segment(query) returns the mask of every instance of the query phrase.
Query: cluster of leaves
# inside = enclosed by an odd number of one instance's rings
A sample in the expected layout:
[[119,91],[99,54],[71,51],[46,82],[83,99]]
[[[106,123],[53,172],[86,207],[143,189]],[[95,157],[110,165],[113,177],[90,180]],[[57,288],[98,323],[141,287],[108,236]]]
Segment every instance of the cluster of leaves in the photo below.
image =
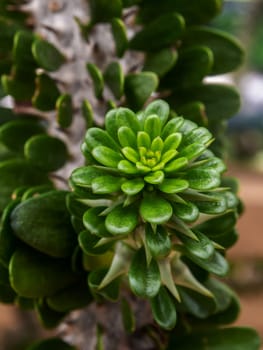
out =
[[[13,96],[15,106],[30,105],[38,112],[30,115],[20,114],[6,108],[0,108],[0,298],[2,302],[15,303],[24,308],[34,308],[44,326],[50,328],[56,326],[69,311],[83,307],[92,301],[117,300],[122,289],[129,287],[136,296],[149,299],[154,319],[170,338],[167,349],[187,349],[194,342],[200,350],[208,343],[212,350],[215,344],[221,348],[258,349],[258,338],[252,330],[231,328],[216,331],[216,326],[229,324],[236,319],[239,309],[238,301],[233,291],[213,276],[223,276],[229,271],[224,251],[235,243],[237,236],[234,226],[241,209],[237,198],[235,180],[221,177],[226,167],[218,156],[222,153],[222,139],[225,120],[234,114],[239,107],[239,95],[233,87],[203,82],[205,77],[229,72],[238,67],[243,59],[243,50],[235,39],[222,32],[205,26],[220,10],[223,2],[216,0],[203,0],[189,5],[183,0],[88,0],[91,18],[88,24],[79,24],[84,36],[91,37],[95,26],[111,25],[117,58],[102,69],[99,62],[87,62],[87,71],[93,83],[94,95],[106,106],[122,105],[106,113],[104,129],[95,126],[87,130],[81,149],[86,161],[86,165],[73,171],[69,182],[72,192],[55,189],[51,175],[70,160],[67,148],[59,138],[49,135],[50,120],[41,115],[52,110],[57,124],[62,130],[71,126],[73,115],[72,97],[61,89],[50,73],[58,70],[66,61],[64,55],[53,45],[32,32],[26,25],[26,15],[8,9],[17,2],[7,0],[1,3],[0,29],[1,81],[0,96]],[[125,72],[122,63],[127,52],[144,52],[144,61],[130,71]],[[33,345],[32,349],[74,349],[57,338]],[[134,330],[133,315],[126,301],[123,308],[124,324],[128,332]],[[134,17],[136,33],[128,39],[125,20],[130,10]],[[93,111],[89,100],[83,100],[82,109],[90,127]],[[162,96],[162,100],[146,103],[154,96]],[[215,138],[212,151],[208,149]],[[109,91],[113,99],[108,101]]]

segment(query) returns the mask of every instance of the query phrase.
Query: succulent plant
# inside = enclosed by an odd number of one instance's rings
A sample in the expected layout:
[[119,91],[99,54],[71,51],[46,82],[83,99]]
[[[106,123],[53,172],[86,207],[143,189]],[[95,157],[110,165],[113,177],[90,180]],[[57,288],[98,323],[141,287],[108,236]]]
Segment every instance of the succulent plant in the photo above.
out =
[[[164,100],[156,100],[148,105],[145,110],[136,114],[130,109],[121,107],[109,111],[105,118],[105,130],[98,128],[88,128],[82,150],[88,165],[73,170],[70,181],[75,196],[69,196],[69,210],[71,201],[79,202],[83,204],[79,213],[74,212],[73,215],[83,215],[83,229],[79,236],[79,244],[86,255],[100,255],[104,273],[95,270],[90,273],[90,288],[95,289],[91,281],[96,278],[96,293],[106,295],[104,288],[121,276],[128,277],[130,287],[137,296],[150,298],[155,320],[167,329],[175,327],[176,317],[175,307],[170,308],[171,321],[165,314],[166,324],[156,310],[156,299],[165,300],[172,305],[168,291],[180,302],[181,298],[175,284],[184,285],[212,298],[212,292],[199,284],[181,258],[185,255],[196,264],[217,275],[225,275],[228,269],[228,265],[220,251],[223,247],[211,239],[199,229],[201,224],[221,215],[231,212],[235,213],[239,202],[235,195],[221,185],[221,177],[226,168],[223,162],[208,149],[214,137],[207,129],[181,117],[171,115],[169,106]],[[111,265],[104,262],[104,255],[111,253]],[[218,267],[213,269],[213,263],[216,259]],[[102,280],[98,282],[98,274]]]

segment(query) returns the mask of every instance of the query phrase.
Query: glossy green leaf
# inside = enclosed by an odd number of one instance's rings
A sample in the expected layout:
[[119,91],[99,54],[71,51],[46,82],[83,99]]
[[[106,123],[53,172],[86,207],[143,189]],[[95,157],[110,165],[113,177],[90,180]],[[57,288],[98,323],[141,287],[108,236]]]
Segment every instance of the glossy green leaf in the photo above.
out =
[[85,142],[90,152],[94,148],[98,146],[104,146],[112,149],[118,152],[120,150],[119,146],[106,131],[99,128],[98,128],[92,127],[94,128],[89,128],[85,136]]
[[181,157],[174,159],[167,163],[164,169],[165,173],[171,174],[172,173],[176,172],[182,168],[186,167],[188,163],[188,159],[185,157]]
[[105,223],[107,230],[114,235],[126,235],[132,232],[136,227],[138,223],[138,216],[137,211],[134,207],[128,206],[130,207],[124,207],[120,205],[116,207],[107,215]]
[[54,171],[62,167],[66,162],[68,158],[68,152],[66,146],[63,141],[55,137],[47,135],[37,135],[32,137],[26,142],[24,150],[26,158],[34,165],[46,171]]
[[90,208],[84,213],[83,217],[83,221],[84,225],[88,231],[92,232],[91,233],[102,237],[106,235],[107,237],[107,231],[105,227],[105,217],[101,216],[100,215],[104,208],[102,207],[93,207],[95,208]]
[[41,122],[31,119],[33,120],[22,118],[24,119],[14,120],[6,123],[0,127],[0,141],[5,144],[8,149],[15,152],[19,152],[23,151],[24,145],[27,139],[36,134],[44,133],[45,129],[44,126]]
[[180,154],[179,152],[180,157],[185,157],[189,160],[191,160],[198,157],[199,156],[206,150],[206,146],[197,142],[195,143],[194,143],[182,148],[182,150],[180,150]]
[[172,298],[168,292],[165,287],[162,286],[159,291],[157,295],[153,298],[150,300],[153,316],[158,325],[162,328],[169,330],[174,328],[176,324],[177,318],[176,308]]
[[189,182],[183,179],[170,178],[172,179],[166,178],[158,187],[162,192],[171,194],[181,192],[188,188],[189,186]]
[[157,52],[152,53],[148,53],[145,60],[143,70],[146,71],[151,71],[158,75],[160,77],[164,76],[167,73],[173,68],[177,61],[177,59],[178,55],[176,51],[170,48],[165,48]]
[[193,315],[199,319],[204,319],[208,317],[213,314],[216,310],[216,303],[213,297],[209,296],[203,295],[193,290],[184,287],[178,286],[178,288],[181,298],[181,307],[183,311],[192,315]]
[[143,189],[145,184],[144,183],[143,179],[139,178],[135,178],[137,179],[126,180],[126,181],[122,183],[121,188],[122,191],[126,194],[130,196],[134,195],[138,193]]
[[125,94],[129,105],[135,110],[139,110],[144,104],[151,95],[156,89],[158,85],[158,78],[156,74],[151,72],[142,72],[140,73],[135,73],[126,75],[125,80]]
[[70,256],[76,243],[75,234],[70,223],[70,217],[66,207],[66,191],[52,191],[33,197],[23,202],[16,207],[12,213],[11,218],[11,225],[15,235],[24,242],[39,251],[48,255],[55,257],[65,257]]
[[212,257],[215,251],[213,243],[207,236],[202,233],[195,230],[194,231],[194,232],[198,240],[191,239],[191,238],[181,234],[180,233],[179,237],[184,245],[184,246],[189,252],[191,254],[201,259],[208,259]]
[[77,309],[83,308],[89,304],[92,300],[92,297],[88,288],[86,281],[80,281],[79,283],[75,284],[64,289],[51,296],[46,299],[47,305],[52,309],[59,312],[68,312]]
[[193,350],[193,344],[195,344],[195,350],[229,350],[227,349],[236,350],[259,350],[260,346],[260,339],[256,331],[252,329],[248,328],[230,327],[232,328],[214,329],[206,330],[202,332],[196,332],[188,335],[184,337],[177,337],[177,339],[174,338],[174,342],[168,346],[167,350],[172,350],[176,348],[180,349],[189,350]]
[[116,54],[118,57],[122,57],[125,51],[128,46],[128,41],[125,24],[124,23],[120,18],[113,18],[111,21],[111,27],[116,49]]
[[161,197],[153,194],[148,194],[142,199],[140,207],[140,213],[144,221],[154,224],[162,224],[166,222],[171,218],[173,211],[171,204],[168,201]]
[[203,191],[212,189],[220,186],[220,174],[215,170],[210,168],[208,169],[201,169],[197,168],[189,169],[186,174],[185,177],[189,184],[190,188]]
[[47,41],[40,38],[36,38],[32,46],[32,52],[35,59],[41,68],[52,72],[57,70],[65,63],[66,59],[64,55],[52,44]]
[[109,175],[104,175],[92,180],[92,191],[97,194],[111,194],[120,190],[123,182],[122,178]]
[[188,29],[185,33],[183,41],[183,47],[189,47],[195,45],[203,45],[207,47],[212,50],[214,58],[213,68],[211,74],[221,74],[230,72],[236,69],[243,63],[244,57],[244,50],[241,45],[239,41],[230,35],[222,31],[213,28],[203,27],[193,27]]
[[102,97],[104,86],[104,80],[102,72],[100,70],[95,64],[91,63],[87,63],[87,69],[89,73],[93,83],[94,88],[94,92],[95,96],[99,99],[103,98]]
[[0,211],[2,211],[7,204],[11,199],[12,192],[17,188],[23,186],[33,186],[41,184],[50,184],[49,180],[46,173],[35,168],[33,166],[23,159],[12,159],[0,163]]
[[50,111],[55,109],[57,99],[59,98],[60,94],[60,92],[54,80],[52,79],[47,75],[43,73],[36,77],[36,87],[35,92],[32,98],[32,103],[34,107],[42,111]]
[[93,156],[98,162],[107,167],[111,167],[115,168],[117,167],[119,162],[123,159],[122,155],[111,149],[111,148],[103,146],[97,146],[92,150],[92,154]]
[[60,290],[61,290],[75,282],[76,276],[70,271],[67,260],[48,257],[48,256],[27,248],[21,248],[16,250],[11,259],[9,267],[10,282],[14,290],[20,295],[25,297],[36,298],[52,295]]
[[226,260],[220,253],[216,251],[207,259],[200,258],[195,255],[194,255],[184,247],[180,246],[182,247],[178,247],[178,249],[197,265],[201,267],[205,270],[219,276],[225,276],[229,270],[229,266],[227,261]]
[[155,51],[173,44],[182,37],[184,30],[184,20],[182,16],[175,12],[171,12],[173,13],[163,14],[156,19],[150,23],[140,31],[134,35],[130,42],[130,48],[134,50],[151,51]]
[[56,116],[59,126],[63,128],[67,128],[71,125],[73,117],[73,104],[71,96],[69,94],[65,93],[66,94],[63,94],[57,99],[56,104],[57,116]]
[[87,127],[91,127],[93,124],[94,114],[93,116],[93,111],[92,107],[90,103],[87,99],[84,99],[82,103],[81,108],[82,114],[86,122]]
[[171,133],[175,133],[179,131],[180,128],[184,122],[184,119],[181,117],[176,117],[174,118],[173,118],[167,122],[162,131],[162,139],[166,139]]
[[157,262],[153,259],[148,265],[146,258],[144,248],[139,249],[134,255],[130,266],[128,275],[129,279],[129,283],[132,291],[137,295],[141,297],[151,298],[155,296],[158,292],[160,288],[161,284],[160,274]]
[[193,222],[197,220],[199,216],[199,211],[197,207],[193,203],[189,202],[184,202],[186,203],[174,203],[173,208],[174,214],[180,218],[182,220],[186,222]]
[[206,201],[208,200],[203,199],[199,200],[194,200],[195,206],[196,204],[200,212],[207,214],[220,214],[224,213],[227,209],[227,204],[226,199],[222,193],[213,193],[211,199],[211,200]]
[[149,249],[153,257],[158,258],[167,256],[170,252],[172,246],[171,243],[168,232],[161,226],[157,226],[156,231],[156,232],[153,231],[150,225],[146,225],[146,233],[145,237],[147,246]]
[[122,8],[122,4],[121,0],[113,0],[109,2],[110,1],[104,0],[90,0],[89,5],[91,13],[92,22],[107,22],[116,17],[121,17]]
[[123,126],[118,129],[118,139],[122,147],[129,147],[136,148],[137,142],[135,133],[130,128],[126,126]]
[[194,129],[186,135],[185,136],[183,142],[184,145],[189,144],[193,144],[191,143],[198,142],[204,144],[208,144],[210,140],[211,140],[213,136],[212,135],[208,129],[203,127],[199,127],[195,129]]
[[68,344],[61,339],[59,338],[54,338],[51,338],[39,341],[35,343],[25,350],[28,350],[70,350],[77,350],[76,347],[73,346]]
[[116,99],[120,99],[124,92],[124,74],[122,70],[122,68],[119,62],[111,62],[106,68],[105,72],[104,73],[104,79],[107,85],[108,85]]
[[82,187],[89,187],[91,188],[92,181],[97,178],[97,177],[102,176],[105,174],[102,170],[92,166],[83,166],[78,168],[74,169],[71,175],[71,182],[76,185]]
[[147,183],[154,184],[161,184],[163,181],[164,177],[164,173],[161,171],[155,171],[144,177],[144,179]]

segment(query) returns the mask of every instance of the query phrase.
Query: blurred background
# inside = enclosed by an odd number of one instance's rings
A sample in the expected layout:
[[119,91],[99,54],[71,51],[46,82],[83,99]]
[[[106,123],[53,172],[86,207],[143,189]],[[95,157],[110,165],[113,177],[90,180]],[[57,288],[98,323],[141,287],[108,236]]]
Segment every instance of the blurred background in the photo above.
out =
[[[262,317],[263,303],[263,0],[225,0],[223,12],[212,24],[214,27],[225,30],[239,38],[244,46],[247,53],[245,63],[241,69],[230,76],[223,76],[216,78],[222,81],[234,83],[241,93],[242,105],[240,112],[229,121],[227,132],[228,159],[227,159],[229,175],[238,177],[240,185],[240,195],[245,207],[245,211],[238,223],[239,239],[236,245],[229,251],[228,255],[231,265],[231,271],[227,281],[235,289],[241,300],[241,313],[237,324],[256,328],[263,339],[263,321]],[[0,344],[5,344],[3,350],[21,350],[21,344],[26,344],[30,338],[37,338],[45,334],[37,325],[34,314],[28,313],[26,315],[10,306],[0,305]],[[19,336],[19,342],[15,335]],[[27,334],[30,328],[30,335]],[[22,318],[24,322],[19,322]]]

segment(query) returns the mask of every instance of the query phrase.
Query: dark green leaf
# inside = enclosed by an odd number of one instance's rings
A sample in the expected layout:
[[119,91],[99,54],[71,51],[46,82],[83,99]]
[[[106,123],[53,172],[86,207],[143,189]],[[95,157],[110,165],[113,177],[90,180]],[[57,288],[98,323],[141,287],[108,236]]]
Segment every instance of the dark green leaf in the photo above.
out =
[[176,62],[178,56],[176,51],[170,48],[165,48],[155,53],[148,53],[145,60],[143,70],[146,71],[151,71],[158,75],[160,77],[161,77],[167,73],[172,69]]
[[207,236],[198,231],[194,230],[194,234],[195,234],[198,240],[190,239],[192,238],[185,236],[187,235],[179,234],[179,237],[184,245],[184,246],[189,252],[191,254],[201,259],[208,259],[212,257],[215,251],[213,243]]
[[41,252],[54,257],[65,257],[70,256],[76,243],[76,236],[70,223],[70,217],[66,205],[66,191],[51,191],[29,199],[28,199],[17,206],[12,213],[11,218],[11,225],[15,235],[24,242],[34,248]]
[[142,72],[140,73],[128,74],[125,79],[125,93],[127,100],[129,104],[133,109],[138,110],[142,107],[147,100],[156,89],[158,85],[158,79],[157,75],[151,72]]
[[33,298],[37,298],[52,295],[70,285],[76,280],[76,276],[72,273],[66,260],[62,259],[52,258],[28,248],[22,248],[16,250],[11,259],[9,267],[10,281],[11,285],[16,292],[21,296]]
[[15,152],[23,152],[24,146],[27,139],[36,134],[44,133],[45,129],[44,126],[40,122],[36,120],[32,120],[23,118],[19,120],[14,120],[6,123],[0,127],[0,141],[5,144],[7,148]]
[[153,298],[151,300],[151,307],[154,319],[158,324],[161,327],[165,329],[169,330],[175,327],[177,319],[177,315],[175,305],[171,296],[168,292],[164,286],[162,286],[159,291],[157,295]]
[[20,78],[20,77],[4,75],[1,76],[1,82],[3,89],[5,93],[12,96],[15,100],[20,101],[27,101],[31,99],[34,93],[35,87],[34,81],[34,77],[28,74],[27,80],[23,79]]
[[95,179],[92,180],[92,189],[93,193],[100,194],[111,194],[120,190],[123,182],[122,178],[109,175],[103,175],[105,176],[100,176]]
[[39,75],[38,75],[36,79],[36,89],[33,97],[32,98],[32,103],[34,107],[42,111],[47,111],[54,110],[56,105],[56,102],[60,95],[60,92],[54,80],[52,79],[47,75],[43,73]]
[[[83,231],[79,234],[78,238],[79,244],[84,253],[88,255],[99,255],[103,254],[108,251],[111,247],[113,243],[113,241],[109,241],[104,244],[98,245],[99,241],[100,243],[101,238],[94,234],[88,231]],[[106,234],[106,237],[108,237],[108,234]]]
[[189,169],[185,175],[185,179],[188,181],[189,185],[190,188],[203,191],[210,190],[220,186],[220,172],[219,174],[216,170],[209,168],[201,169],[197,168]]
[[133,36],[130,42],[130,48],[135,50],[150,51],[155,51],[173,44],[182,37],[184,30],[184,18],[179,14],[175,12],[171,12],[173,13],[164,14],[159,17]]
[[138,178],[134,179],[128,180],[124,182],[123,182],[121,186],[121,190],[126,194],[130,196],[134,195],[138,193],[143,189],[145,184],[143,180],[144,179]]
[[136,252],[133,257],[129,270],[129,275],[128,273],[130,287],[135,294],[141,297],[151,298],[155,296],[158,292],[161,285],[161,281],[159,269],[157,262],[153,259],[148,265],[147,262],[145,253],[144,248],[142,248]]
[[165,76],[161,82],[162,88],[169,87],[174,90],[176,90],[183,87],[184,88],[190,87],[201,83],[204,77],[206,77],[211,72],[213,65],[213,55],[212,51],[208,48],[203,46],[190,47],[180,51],[178,61],[175,67]]
[[73,105],[71,96],[69,94],[65,93],[60,96],[56,101],[57,119],[58,124],[63,128],[66,128],[70,126],[72,122],[73,116]]
[[[172,179],[166,178],[158,187],[162,192],[171,194],[181,192],[188,188],[189,186],[189,182],[183,179],[175,179],[177,178]],[[185,162],[184,163],[185,165]]]
[[240,42],[230,35],[222,31],[215,29],[211,28],[199,27],[190,27],[185,33],[183,40],[183,47],[190,47],[194,45],[203,45],[207,47],[212,50],[214,58],[213,68],[211,74],[221,74],[230,72],[236,69],[243,63],[244,59],[244,50],[241,46]]
[[223,0],[200,0],[197,2],[191,2],[191,6],[189,6],[189,3],[184,0],[166,0],[161,2],[158,0],[144,0],[140,6],[139,18],[144,22],[148,22],[159,16],[163,13],[169,13],[175,11],[179,12],[185,19],[188,24],[199,24],[206,23],[212,18],[218,14],[222,8]]
[[25,147],[25,157],[34,165],[46,171],[54,171],[62,167],[66,162],[68,158],[68,152],[66,146],[63,141],[55,137],[52,137],[48,135],[37,135],[32,137],[26,142]]
[[65,56],[52,44],[40,38],[36,38],[32,46],[32,52],[35,59],[41,68],[42,68],[48,71],[55,71],[59,69],[66,60]]
[[229,266],[227,261],[226,260],[221,254],[216,251],[207,259],[200,258],[195,255],[194,255],[187,250],[186,247],[181,246],[177,248],[179,250],[191,260],[196,264],[201,267],[205,270],[219,276],[225,276],[229,270]]
[[0,163],[0,213],[11,199],[12,192],[17,188],[23,186],[33,186],[41,184],[50,184],[49,180],[46,173],[35,168],[33,166],[23,159],[15,159],[11,160],[8,160]]
[[11,227],[10,218],[11,215],[15,207],[19,204],[20,200],[13,200],[6,206],[3,212],[1,217],[0,228],[0,263],[7,268],[11,257],[15,250],[16,246],[16,238]]
[[147,225],[146,228],[146,235],[145,235],[147,247],[148,247],[153,257],[158,258],[167,256],[170,252],[172,247],[168,232],[161,226],[157,226],[156,231],[156,232],[153,231],[150,225]]
[[20,30],[21,31],[17,31],[14,37],[14,41],[12,53],[13,58],[16,63],[16,64],[33,66],[33,70],[35,66],[36,68],[36,63],[32,54],[31,49],[32,44],[34,40],[34,36],[30,31]]
[[111,27],[114,40],[116,49],[116,54],[118,57],[122,57],[128,45],[128,40],[126,32],[126,28],[124,23],[121,19],[117,18],[113,18],[111,22]]
[[95,64],[91,63],[87,63],[87,69],[93,82],[94,89],[94,93],[95,95],[98,99],[102,98],[103,91],[104,87],[104,79],[102,73],[98,67]]
[[135,328],[135,319],[133,311],[128,301],[124,298],[122,298],[121,303],[121,309],[123,324],[126,332],[130,333],[134,332]]
[[102,207],[96,207],[94,208],[90,208],[84,213],[83,217],[83,221],[84,225],[88,231],[89,231],[93,234],[103,237],[104,235],[108,236],[107,231],[105,225],[105,217],[101,216],[100,215],[104,208]]
[[79,283],[75,284],[64,289],[51,296],[46,299],[47,305],[52,309],[59,312],[68,312],[77,309],[83,308],[89,304],[92,300],[92,297],[88,288],[86,281],[80,281]]
[[97,22],[107,22],[116,17],[121,17],[122,9],[122,1],[120,0],[113,0],[109,2],[108,0],[90,0],[89,5],[91,13],[92,22],[96,23]]
[[93,124],[93,111],[92,107],[90,103],[86,98],[85,100],[83,100],[81,108],[82,114],[86,122],[87,127],[91,127]]
[[192,88],[187,89],[180,91],[180,95],[176,97],[180,105],[190,102],[190,99],[193,100],[202,102],[205,106],[208,119],[211,125],[215,122],[226,119],[232,116],[239,110],[240,106],[240,97],[237,91],[234,87],[228,85],[218,84],[203,84]]
[[124,92],[124,75],[122,69],[122,68],[119,62],[111,62],[107,67],[104,73],[104,79],[107,85],[108,85],[116,99],[120,99]]

